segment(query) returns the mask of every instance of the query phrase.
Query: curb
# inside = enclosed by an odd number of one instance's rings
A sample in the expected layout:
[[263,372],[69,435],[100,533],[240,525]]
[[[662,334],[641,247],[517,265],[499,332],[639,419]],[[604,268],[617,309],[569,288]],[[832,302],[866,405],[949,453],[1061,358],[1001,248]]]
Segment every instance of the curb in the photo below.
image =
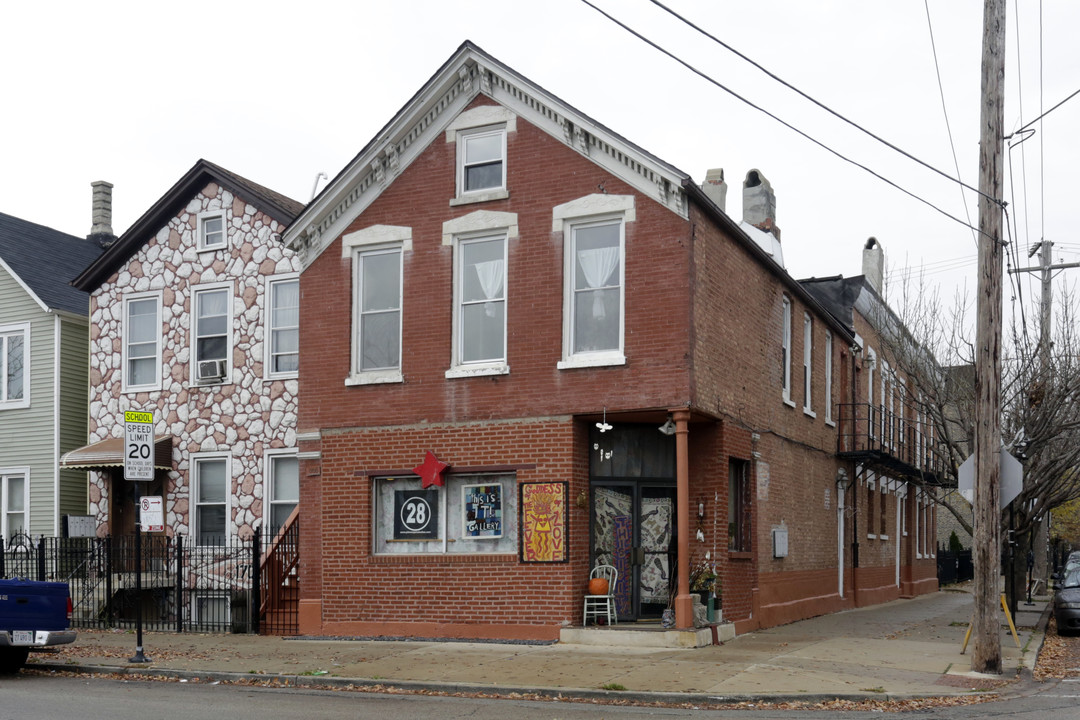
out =
[[[682,693],[608,690],[584,688],[561,688],[493,685],[469,683],[442,683],[276,674],[242,673],[225,671],[202,671],[116,665],[75,665],[44,662],[26,664],[26,669],[60,673],[83,673],[95,675],[116,675],[252,685],[272,683],[285,688],[305,688],[357,689],[363,691],[391,693],[395,690],[411,693],[448,694],[471,693],[494,696],[533,696],[539,699],[591,702],[619,701],[642,705],[653,704],[678,705],[730,705],[741,704],[772,705],[798,703],[811,705],[836,701],[857,703],[867,701],[888,702],[921,700],[956,695],[871,693],[845,694],[756,695],[721,695],[702,693]],[[967,693],[963,697],[977,697],[981,695],[1003,695],[998,692],[988,693]]]

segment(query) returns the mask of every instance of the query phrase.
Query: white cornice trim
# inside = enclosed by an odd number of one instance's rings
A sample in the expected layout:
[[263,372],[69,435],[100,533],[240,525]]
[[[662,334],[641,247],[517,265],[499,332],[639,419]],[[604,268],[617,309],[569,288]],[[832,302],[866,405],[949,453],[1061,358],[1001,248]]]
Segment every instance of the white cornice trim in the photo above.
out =
[[[481,111],[495,117],[522,117],[681,217],[688,218],[688,202],[681,183],[689,176],[649,155],[566,105],[565,103],[476,48],[466,44],[415,96],[290,226],[283,237],[286,244],[298,252],[302,267],[307,268],[438,136],[446,134],[474,97],[482,92],[502,107]],[[466,122],[475,121],[471,110]]]

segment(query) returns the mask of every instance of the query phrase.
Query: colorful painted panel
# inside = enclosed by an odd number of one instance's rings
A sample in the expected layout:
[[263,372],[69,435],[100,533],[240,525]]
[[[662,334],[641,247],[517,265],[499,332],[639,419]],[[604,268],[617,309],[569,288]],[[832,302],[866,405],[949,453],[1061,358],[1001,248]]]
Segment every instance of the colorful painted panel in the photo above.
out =
[[520,558],[522,562],[550,563],[555,562],[564,562],[568,561],[567,540],[568,482],[550,482],[546,483],[521,483],[521,537]]
[[462,504],[464,512],[464,523],[462,537],[471,539],[500,538],[503,533],[503,497],[501,484],[477,484],[462,486]]

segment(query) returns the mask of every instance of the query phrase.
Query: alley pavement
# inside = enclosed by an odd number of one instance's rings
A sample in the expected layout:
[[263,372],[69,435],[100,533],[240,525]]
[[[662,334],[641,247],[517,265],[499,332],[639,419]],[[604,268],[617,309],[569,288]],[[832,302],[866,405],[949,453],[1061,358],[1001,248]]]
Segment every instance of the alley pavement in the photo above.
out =
[[[838,613],[744,634],[722,644],[696,648],[667,648],[595,645],[277,637],[144,632],[143,648],[147,663],[130,663],[136,649],[136,635],[130,631],[80,631],[77,642],[53,652],[31,654],[29,669],[63,672],[120,673],[158,676],[197,682],[232,681],[337,687],[393,687],[422,691],[552,695],[682,702],[818,702],[835,699],[908,699],[971,694],[977,692],[1018,693],[1031,685],[1031,674],[1046,628],[1048,597],[1037,597],[1030,606],[1021,601],[1016,620],[1019,648],[1002,613],[1003,675],[982,675],[970,672],[972,645],[962,654],[964,638],[974,607],[969,589],[962,586],[919,597]],[[649,632],[621,626],[602,630],[610,633]]]

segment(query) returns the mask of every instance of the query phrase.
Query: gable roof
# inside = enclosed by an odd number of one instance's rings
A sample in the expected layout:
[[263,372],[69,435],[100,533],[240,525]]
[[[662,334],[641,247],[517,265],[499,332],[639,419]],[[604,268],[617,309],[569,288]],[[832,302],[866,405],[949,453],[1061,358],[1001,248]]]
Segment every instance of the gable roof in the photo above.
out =
[[129,259],[197,194],[210,182],[215,182],[284,225],[289,225],[303,208],[303,204],[227,170],[201,158],[187,173],[183,176],[94,262],[87,267],[71,282],[75,287],[88,292],[92,291]]
[[481,93],[567,145],[685,219],[688,215],[687,198],[683,186],[689,175],[642,149],[493,58],[471,42],[466,41],[353,159],[328,184],[285,232],[285,242],[299,253],[302,265],[307,267],[414,160],[446,131],[451,122]]
[[0,213],[0,264],[6,268],[45,311],[62,311],[86,317],[89,311],[87,295],[71,286],[70,282],[84,268],[102,254],[102,248],[94,242],[5,214]]

